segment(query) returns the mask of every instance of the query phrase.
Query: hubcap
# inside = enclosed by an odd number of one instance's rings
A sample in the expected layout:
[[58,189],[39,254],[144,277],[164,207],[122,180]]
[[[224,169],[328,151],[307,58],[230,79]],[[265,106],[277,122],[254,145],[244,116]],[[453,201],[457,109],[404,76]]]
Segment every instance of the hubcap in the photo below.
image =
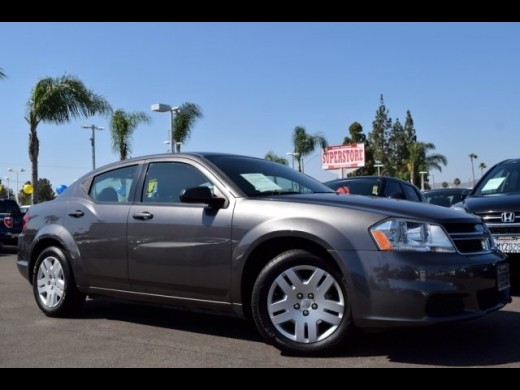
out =
[[284,336],[291,340],[301,343],[314,343],[329,338],[338,328],[345,313],[345,298],[339,285],[333,276],[318,267],[310,266],[299,266],[288,269],[276,278],[270,288],[268,296],[268,310],[271,321],[277,330]]
[[37,279],[37,286],[39,297],[44,306],[48,308],[55,308],[60,303],[65,291],[65,282],[63,269],[57,258],[49,257],[43,260],[38,270]]

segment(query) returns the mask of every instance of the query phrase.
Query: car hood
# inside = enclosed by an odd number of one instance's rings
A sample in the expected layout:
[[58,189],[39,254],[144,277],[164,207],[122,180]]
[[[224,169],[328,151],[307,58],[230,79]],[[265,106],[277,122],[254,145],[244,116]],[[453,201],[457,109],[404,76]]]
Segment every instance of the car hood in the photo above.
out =
[[464,207],[468,212],[475,213],[498,212],[513,211],[515,212],[520,211],[520,194],[505,194],[498,196],[472,197],[465,198]]
[[432,205],[425,203],[377,197],[372,197],[353,195],[339,195],[331,193],[331,194],[289,195],[270,198],[274,200],[320,205],[333,207],[352,208],[378,214],[384,217],[393,217],[417,219],[441,224],[444,223],[481,223],[480,219],[472,215],[453,210],[448,208]]

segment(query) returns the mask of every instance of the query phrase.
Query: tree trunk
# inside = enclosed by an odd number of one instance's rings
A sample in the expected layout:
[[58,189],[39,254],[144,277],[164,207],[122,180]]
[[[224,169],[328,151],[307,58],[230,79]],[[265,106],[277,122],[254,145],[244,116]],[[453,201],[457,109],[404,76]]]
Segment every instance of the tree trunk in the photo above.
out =
[[36,129],[36,125],[31,124],[31,128],[29,136],[29,155],[32,166],[31,175],[31,179],[33,188],[32,201],[33,204],[37,204],[39,200],[38,177],[38,167],[39,145],[39,141]]

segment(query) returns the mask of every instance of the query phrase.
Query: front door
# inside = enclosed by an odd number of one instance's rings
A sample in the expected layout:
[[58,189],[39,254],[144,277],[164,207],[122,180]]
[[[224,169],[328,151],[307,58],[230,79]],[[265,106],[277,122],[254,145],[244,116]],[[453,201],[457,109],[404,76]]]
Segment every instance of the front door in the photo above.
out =
[[201,186],[206,186],[217,191],[213,181],[197,167],[184,162],[158,162],[149,164],[140,201],[130,208],[128,223],[129,274],[132,290],[137,292],[193,299],[229,302],[231,248],[231,233],[232,211],[230,206],[217,210],[211,210],[203,205],[190,205],[181,203],[179,197],[184,189]]

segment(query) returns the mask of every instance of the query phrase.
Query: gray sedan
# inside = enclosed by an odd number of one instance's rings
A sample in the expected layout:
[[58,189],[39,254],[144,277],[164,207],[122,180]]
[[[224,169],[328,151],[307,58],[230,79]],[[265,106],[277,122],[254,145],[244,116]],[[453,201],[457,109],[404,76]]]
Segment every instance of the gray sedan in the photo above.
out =
[[56,200],[31,207],[25,218],[24,231],[19,241],[18,269],[32,285],[37,305],[47,315],[53,317],[71,316],[79,311],[87,296],[102,296],[252,318],[266,341],[287,353],[309,355],[328,353],[346,344],[354,328],[430,325],[479,317],[501,308],[510,301],[509,267],[504,255],[498,251],[488,230],[477,217],[444,208],[392,199],[337,195],[326,186],[285,166],[259,159],[231,155],[203,153],[199,154],[170,154],[123,161],[97,170],[81,178]]

